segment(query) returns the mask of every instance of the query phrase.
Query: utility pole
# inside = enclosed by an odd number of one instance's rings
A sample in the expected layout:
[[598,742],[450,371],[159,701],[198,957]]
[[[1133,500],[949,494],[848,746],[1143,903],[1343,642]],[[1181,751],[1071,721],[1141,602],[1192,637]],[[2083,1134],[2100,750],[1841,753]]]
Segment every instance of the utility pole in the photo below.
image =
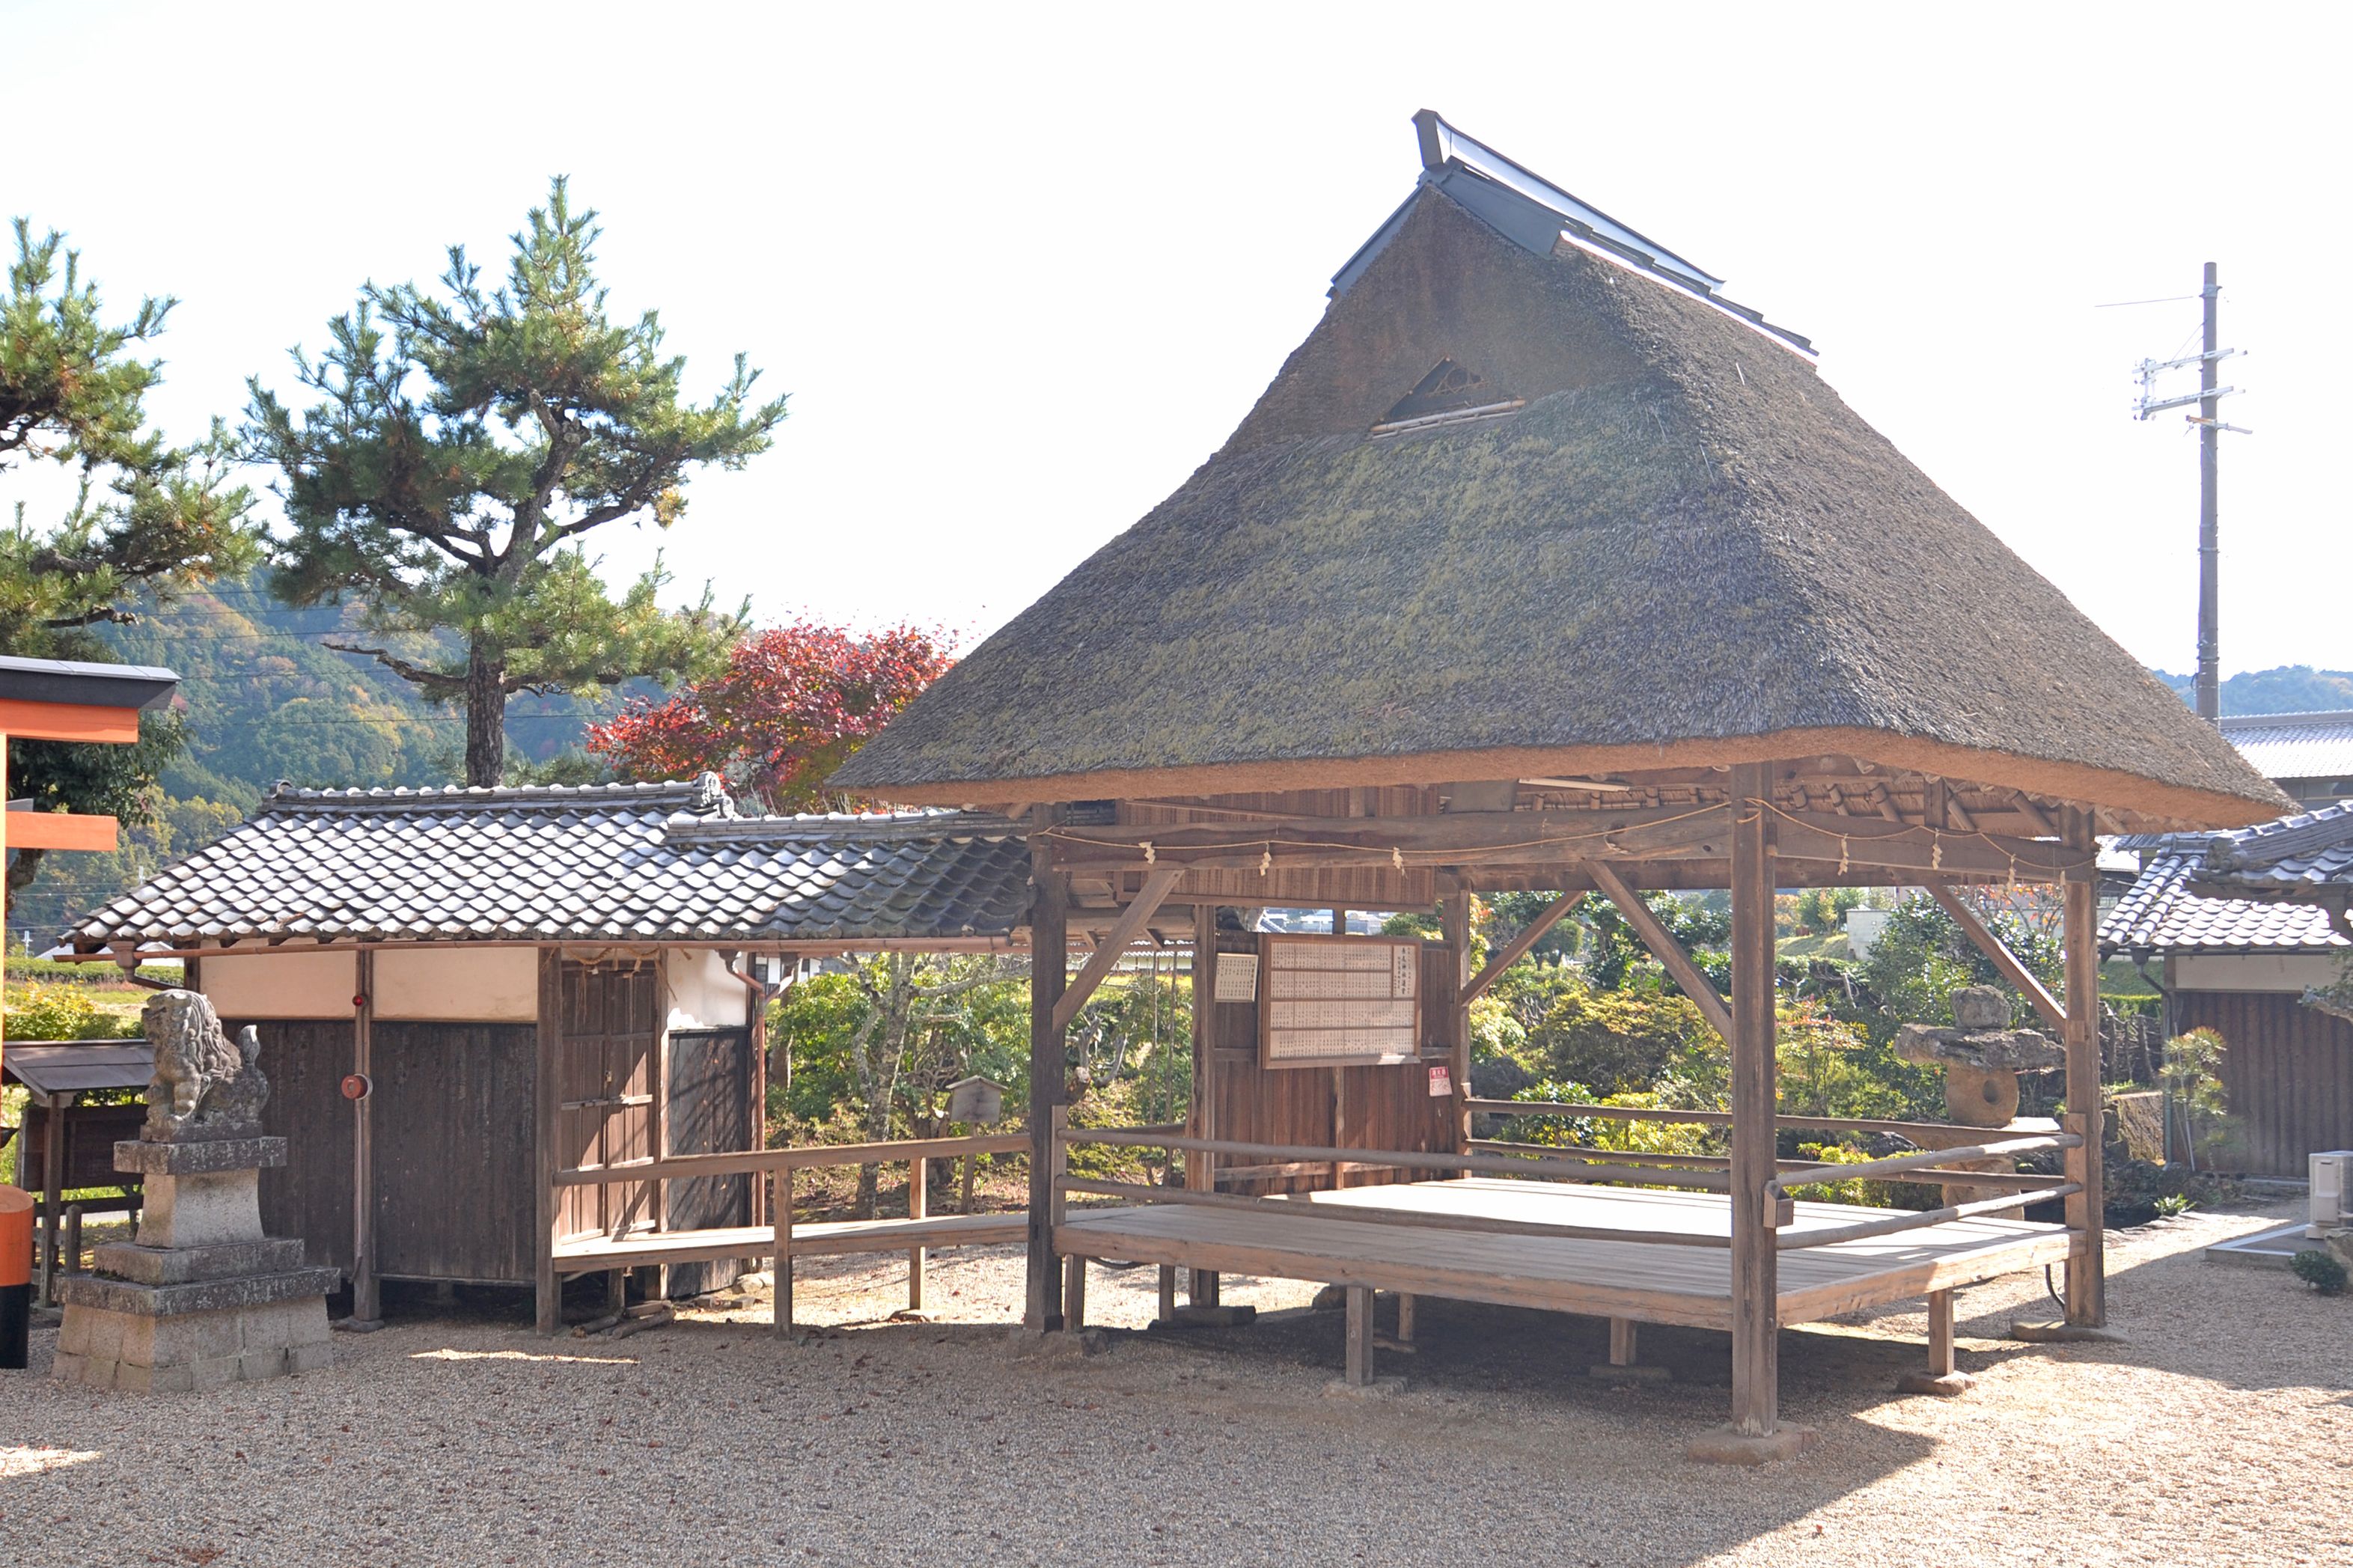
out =
[[2196,711],[2206,720],[2219,721],[2219,554],[2218,533],[2219,431],[2217,425],[2218,394],[2218,289],[2216,263],[2205,263],[2201,292],[2203,315],[2200,415],[2200,580]]
[[[2195,697],[2197,713],[2212,722],[2219,720],[2219,436],[2226,430],[2247,435],[2253,432],[2221,422],[2218,416],[2220,398],[2234,394],[2237,388],[2217,385],[2220,361],[2242,351],[2218,347],[2218,282],[2216,263],[2204,265],[2202,286],[2202,345],[2199,355],[2163,362],[2143,361],[2136,371],[2142,390],[2134,416],[2144,422],[2159,412],[2197,403],[2199,413],[2186,417],[2200,434],[2201,489],[2199,541],[2199,608]],[[2159,399],[2151,395],[2158,374],[2195,364],[2200,372],[2200,388],[2195,394]]]

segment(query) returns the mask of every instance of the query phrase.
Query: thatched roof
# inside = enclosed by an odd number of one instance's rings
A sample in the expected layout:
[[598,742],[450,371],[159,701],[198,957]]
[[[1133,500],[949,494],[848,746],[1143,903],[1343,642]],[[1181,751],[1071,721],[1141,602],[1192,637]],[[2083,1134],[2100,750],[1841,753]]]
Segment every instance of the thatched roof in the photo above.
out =
[[[1565,240],[1543,256],[1474,216],[1436,182],[1410,201],[1223,448],[1164,502],[981,646],[840,770],[839,784],[913,803],[1036,801],[1501,778],[1836,752],[2198,826],[2228,826],[2275,815],[2285,802],[2213,731],[1841,402],[1802,354],[1705,297]],[[1455,409],[1490,412],[1425,424],[1450,361]]]

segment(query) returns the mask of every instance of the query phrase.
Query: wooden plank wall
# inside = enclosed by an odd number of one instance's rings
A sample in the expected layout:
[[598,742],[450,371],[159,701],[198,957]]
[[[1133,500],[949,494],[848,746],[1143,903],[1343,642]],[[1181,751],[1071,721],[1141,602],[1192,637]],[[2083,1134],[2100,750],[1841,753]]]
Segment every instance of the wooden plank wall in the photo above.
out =
[[2353,1025],[2302,1005],[2294,994],[2179,991],[2174,1000],[2178,1030],[2209,1026],[2227,1041],[2222,1074],[2231,1110],[2241,1121],[2239,1138],[2224,1152],[2224,1162],[2252,1174],[2303,1179],[2308,1174],[2307,1155],[2314,1152],[2353,1148]]
[[376,1268],[380,1277],[527,1283],[533,1278],[535,1024],[398,1022],[376,1020],[372,1026]]
[[[1455,1152],[1451,1100],[1429,1096],[1427,1066],[1266,1068],[1260,1067],[1258,1005],[1225,1002],[1212,1008],[1214,1034],[1208,1083],[1214,1135],[1220,1140],[1422,1152]],[[1445,1062],[1451,1050],[1455,979],[1443,947],[1427,944],[1423,966],[1425,1061]],[[1221,1183],[1220,1190],[1249,1194],[1314,1190],[1334,1184],[1326,1173]],[[1346,1172],[1345,1185],[1426,1178],[1428,1173]],[[1219,941],[1219,952],[1255,953],[1259,948],[1255,933],[1223,932]]]
[[[672,1030],[669,1036],[668,1154],[733,1152],[760,1146],[750,1121],[753,1063],[748,1027]],[[739,1174],[671,1182],[669,1186],[664,1228],[674,1230],[746,1226],[752,1223],[751,1176]],[[668,1293],[674,1298],[691,1297],[723,1287],[744,1272],[740,1260],[672,1265],[668,1276]]]
[[[353,1023],[348,1016],[329,1020],[255,1020],[262,1047],[260,1067],[271,1088],[261,1117],[265,1133],[288,1139],[287,1164],[259,1173],[259,1205],[264,1231],[270,1236],[302,1239],[306,1263],[348,1270],[353,1267],[353,1113],[340,1091],[342,1079],[353,1069]],[[224,1027],[233,1037],[248,1021],[224,1020]]]

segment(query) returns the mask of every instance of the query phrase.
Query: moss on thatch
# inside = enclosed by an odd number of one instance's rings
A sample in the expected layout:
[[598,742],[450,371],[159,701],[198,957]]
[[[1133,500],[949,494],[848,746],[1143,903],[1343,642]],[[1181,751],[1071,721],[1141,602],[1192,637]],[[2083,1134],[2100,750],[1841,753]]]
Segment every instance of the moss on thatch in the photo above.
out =
[[[1542,259],[1504,241],[1442,195],[1427,192],[1406,226],[1290,360],[1226,447],[1171,497],[980,647],[841,771],[839,783],[912,800],[1067,798],[1145,790],[1508,776],[1545,755],[1726,761],[1828,749],[2181,820],[2236,823],[2272,814],[2280,799],[2221,738],[1844,405],[1805,360],[1695,300],[1574,250]],[[1525,406],[1500,417],[1376,437],[1371,426],[1444,358]]]

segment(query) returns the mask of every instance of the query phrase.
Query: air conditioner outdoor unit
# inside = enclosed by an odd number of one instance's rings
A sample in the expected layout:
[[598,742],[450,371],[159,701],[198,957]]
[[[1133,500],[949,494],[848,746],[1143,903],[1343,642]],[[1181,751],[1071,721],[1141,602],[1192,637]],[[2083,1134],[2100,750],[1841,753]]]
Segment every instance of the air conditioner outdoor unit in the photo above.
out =
[[2333,1230],[2353,1226],[2353,1151],[2314,1152],[2309,1157],[2310,1211],[2307,1236],[2316,1239]]

